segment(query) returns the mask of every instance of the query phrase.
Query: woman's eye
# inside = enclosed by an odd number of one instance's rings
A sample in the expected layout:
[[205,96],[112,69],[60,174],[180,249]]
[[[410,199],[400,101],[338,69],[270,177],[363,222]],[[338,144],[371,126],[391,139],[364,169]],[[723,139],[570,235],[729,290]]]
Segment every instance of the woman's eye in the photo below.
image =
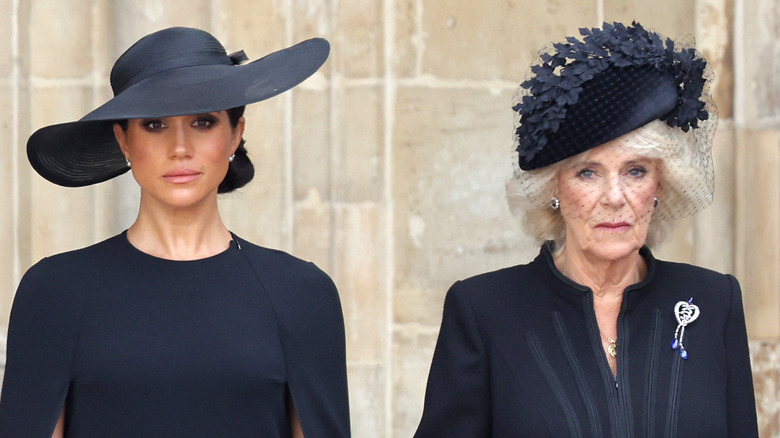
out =
[[585,178],[591,178],[595,175],[595,171],[591,169],[581,169],[577,174],[578,177]]
[[630,176],[635,177],[639,177],[644,176],[647,172],[645,168],[641,167],[633,167],[628,172]]
[[148,120],[143,122],[143,126],[148,130],[157,130],[161,129],[165,126],[163,122],[160,120]]
[[211,117],[199,117],[193,122],[193,126],[199,128],[203,129],[207,129],[211,127],[216,121],[215,118]]

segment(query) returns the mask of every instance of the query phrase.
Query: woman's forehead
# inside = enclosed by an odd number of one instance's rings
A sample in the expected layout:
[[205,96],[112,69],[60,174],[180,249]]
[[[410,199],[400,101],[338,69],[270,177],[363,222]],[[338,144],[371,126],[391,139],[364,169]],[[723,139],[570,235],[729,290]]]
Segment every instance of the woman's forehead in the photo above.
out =
[[620,164],[636,162],[653,162],[652,158],[640,153],[636,150],[625,145],[624,141],[618,141],[614,140],[584,152],[583,152],[574,165],[586,163],[601,164]]
[[154,117],[131,119],[129,120],[138,120],[159,119],[168,119],[195,118],[210,115],[214,116],[218,116],[222,114],[226,114],[226,110],[220,110],[218,111],[189,114]]

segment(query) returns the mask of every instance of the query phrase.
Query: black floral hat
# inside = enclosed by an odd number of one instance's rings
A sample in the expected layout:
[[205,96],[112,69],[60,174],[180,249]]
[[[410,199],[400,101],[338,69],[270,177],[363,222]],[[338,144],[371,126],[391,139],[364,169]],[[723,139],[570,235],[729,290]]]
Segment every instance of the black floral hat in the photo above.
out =
[[702,95],[706,80],[705,75],[706,62],[694,48],[677,49],[671,39],[664,40],[657,33],[646,31],[637,21],[629,25],[604,23],[603,28],[581,29],[582,41],[572,37],[553,45],[553,50],[541,54],[540,63],[531,67],[531,77],[522,83],[515,99],[515,143],[520,170],[530,170],[541,168],[615,139],[658,118],[686,133],[710,117]]

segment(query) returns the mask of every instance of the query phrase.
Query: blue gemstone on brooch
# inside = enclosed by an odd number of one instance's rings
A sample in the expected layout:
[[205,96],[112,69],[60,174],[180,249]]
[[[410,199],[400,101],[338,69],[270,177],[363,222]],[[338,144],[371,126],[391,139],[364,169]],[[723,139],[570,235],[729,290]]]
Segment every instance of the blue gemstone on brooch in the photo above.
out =
[[676,350],[680,348],[680,344],[678,339],[676,337],[671,343],[671,348],[674,350]]
[[688,358],[688,354],[686,350],[684,349],[680,349],[680,353],[679,353],[681,358],[685,360],[686,359]]

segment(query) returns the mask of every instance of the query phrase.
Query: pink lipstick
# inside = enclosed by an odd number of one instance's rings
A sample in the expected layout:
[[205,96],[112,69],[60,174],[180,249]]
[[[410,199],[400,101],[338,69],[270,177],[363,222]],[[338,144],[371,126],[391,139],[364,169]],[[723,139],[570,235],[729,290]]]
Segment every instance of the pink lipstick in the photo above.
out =
[[176,170],[167,172],[161,177],[166,181],[173,184],[185,184],[190,182],[198,178],[201,174],[200,172],[190,169],[178,169]]

